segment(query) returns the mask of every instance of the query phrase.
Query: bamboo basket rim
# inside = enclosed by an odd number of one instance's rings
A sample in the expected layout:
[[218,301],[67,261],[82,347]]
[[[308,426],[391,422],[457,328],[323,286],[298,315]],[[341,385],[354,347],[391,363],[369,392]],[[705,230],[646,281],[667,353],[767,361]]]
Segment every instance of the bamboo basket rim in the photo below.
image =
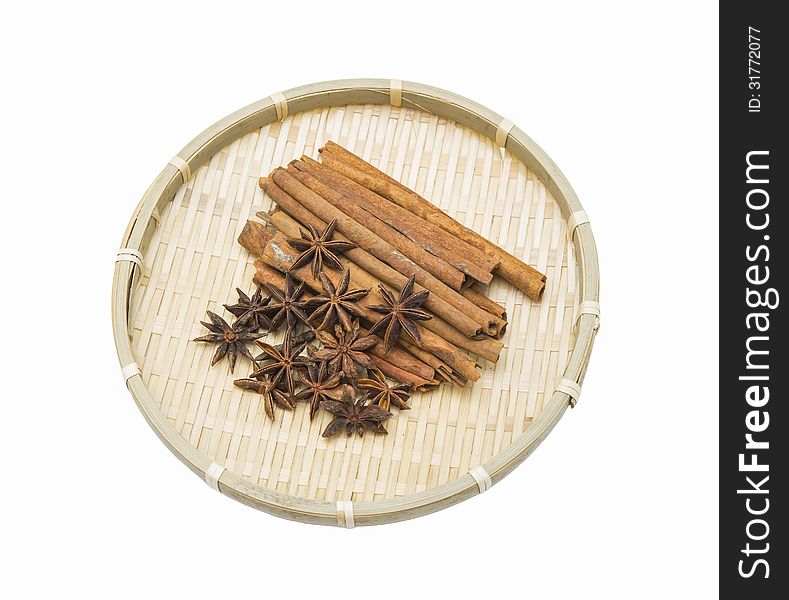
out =
[[[159,211],[171,201],[181,184],[216,152],[229,142],[260,127],[299,112],[329,105],[398,103],[405,108],[413,108],[449,118],[496,141],[529,168],[553,196],[565,220],[576,220],[571,234],[580,273],[580,303],[590,302],[599,307],[599,273],[597,252],[592,230],[579,199],[558,166],[526,133],[490,109],[449,91],[418,83],[385,79],[351,79],[329,81],[297,87],[268,97],[247,106],[218,121],[189,142],[159,174],[141,198],[124,233],[120,248],[143,253],[158,220]],[[166,446],[191,470],[214,485],[218,491],[243,503],[277,516],[308,523],[349,526],[338,514],[342,508],[338,503],[302,498],[258,486],[229,470],[211,476],[212,461],[190,444],[165,421],[138,372],[129,336],[129,314],[136,273],[135,262],[127,257],[116,260],[112,288],[112,323],[117,353],[130,392],[146,420]],[[414,494],[385,500],[352,503],[354,525],[372,525],[399,521],[431,513],[481,493],[481,487],[470,472],[458,478]],[[564,389],[554,391],[533,423],[506,448],[481,465],[493,484],[502,479],[534,451],[578,397]],[[576,340],[562,378],[581,388],[600,321],[598,312],[581,312],[575,326]]]

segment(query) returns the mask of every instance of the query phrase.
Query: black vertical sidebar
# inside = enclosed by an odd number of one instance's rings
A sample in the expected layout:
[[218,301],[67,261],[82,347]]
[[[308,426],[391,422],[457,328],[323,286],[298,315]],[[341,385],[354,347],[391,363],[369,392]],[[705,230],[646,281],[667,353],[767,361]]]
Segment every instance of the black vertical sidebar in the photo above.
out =
[[720,595],[724,597],[763,599],[788,597],[789,560],[786,550],[786,495],[787,481],[787,373],[789,366],[783,346],[788,343],[784,303],[789,303],[789,291],[784,287],[789,221],[787,217],[787,165],[785,113],[789,107],[785,83],[787,31],[778,3],[741,2],[720,4],[720,318],[720,401],[720,543],[719,547]]

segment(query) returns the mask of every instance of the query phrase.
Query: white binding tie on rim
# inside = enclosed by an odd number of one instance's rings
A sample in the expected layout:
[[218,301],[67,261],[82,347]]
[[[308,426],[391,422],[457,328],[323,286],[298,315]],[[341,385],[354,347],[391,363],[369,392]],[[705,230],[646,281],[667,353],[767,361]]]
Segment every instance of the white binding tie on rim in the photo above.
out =
[[274,104],[276,112],[277,118],[280,121],[284,119],[288,116],[288,105],[287,100],[282,92],[276,92],[271,95],[271,99]]
[[122,367],[121,372],[125,382],[128,387],[128,380],[135,376],[141,375],[141,371],[138,364],[136,362],[132,362]]
[[570,407],[574,408],[576,405],[581,393],[581,385],[571,379],[563,378],[555,391],[564,393],[570,396]]
[[219,480],[221,476],[226,469],[225,467],[218,464],[219,463],[212,462],[205,474],[205,480],[208,485],[216,491],[221,492],[219,485]]
[[395,107],[400,107],[402,100],[402,80],[396,79],[390,79],[390,104]]
[[581,316],[585,314],[590,314],[596,316],[596,322],[594,327],[595,331],[599,330],[600,324],[600,303],[596,301],[584,301],[580,303],[578,316],[576,322],[577,323]]
[[188,181],[191,176],[191,170],[188,163],[183,159],[180,156],[176,155],[167,163],[177,168],[180,172],[184,183]]
[[495,139],[496,143],[499,147],[504,148],[506,145],[507,140],[510,132],[514,126],[513,122],[505,118],[500,123],[497,130]]
[[585,223],[589,223],[589,219],[587,214],[585,210],[580,210],[572,213],[568,219],[568,227],[570,239],[573,239],[575,231],[577,227]]
[[337,518],[339,526],[347,528],[354,528],[355,525],[352,501],[337,501]]
[[121,248],[118,252],[116,257],[115,262],[127,261],[136,264],[142,271],[143,265],[143,256],[138,250],[130,248]]
[[490,476],[482,466],[476,466],[469,471],[469,473],[475,480],[479,489],[480,494],[491,488],[493,484]]

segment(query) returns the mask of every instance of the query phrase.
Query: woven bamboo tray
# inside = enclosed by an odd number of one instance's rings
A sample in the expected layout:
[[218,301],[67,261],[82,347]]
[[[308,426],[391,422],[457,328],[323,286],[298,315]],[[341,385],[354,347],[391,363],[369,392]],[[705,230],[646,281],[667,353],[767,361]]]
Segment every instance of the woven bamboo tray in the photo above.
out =
[[[508,474],[533,451],[578,397],[599,323],[597,254],[591,229],[580,202],[558,167],[523,131],[490,110],[460,96],[425,85],[394,80],[361,79],[318,83],[272,95],[223,119],[195,138],[166,165],[142,198],[127,227],[115,267],[112,297],[114,335],[122,372],[132,396],[152,428],[178,458],[216,490],[243,503],[281,517],[304,522],[348,527],[387,523],[425,515],[481,493]],[[317,158],[318,147],[331,138],[438,204],[446,212],[548,275],[543,299],[534,302],[497,276],[490,288],[490,297],[506,307],[510,322],[498,364],[483,362],[481,380],[464,388],[447,385],[412,397],[412,410],[394,413],[385,436],[322,438],[320,434],[331,416],[323,411],[310,423],[306,402],[270,421],[264,413],[260,396],[235,387],[224,363],[208,367],[214,348],[189,341],[203,332],[199,322],[207,309],[226,315],[221,305],[234,297],[234,287],[252,290],[253,260],[236,240],[247,219],[273,205],[256,184],[259,177],[305,153]],[[266,338],[273,344],[281,341],[281,331]]]

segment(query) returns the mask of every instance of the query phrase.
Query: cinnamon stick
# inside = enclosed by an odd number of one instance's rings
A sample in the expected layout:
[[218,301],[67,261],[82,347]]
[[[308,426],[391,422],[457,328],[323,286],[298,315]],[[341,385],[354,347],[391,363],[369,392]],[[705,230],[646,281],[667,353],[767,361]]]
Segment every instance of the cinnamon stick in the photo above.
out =
[[[406,377],[402,373],[407,373],[411,376],[406,379],[397,379],[404,382],[414,383],[419,387],[427,386],[427,382],[434,382],[436,374],[433,368],[403,349],[398,347],[391,348],[388,353],[382,340],[370,349],[372,355],[387,362],[386,368],[393,373],[398,373],[400,377]],[[254,262],[256,273],[253,279],[256,284],[263,285],[272,284],[283,290],[285,283],[285,275],[258,258]],[[302,298],[309,299],[314,295],[306,290]],[[381,369],[387,375],[387,370]],[[362,331],[363,336],[366,331]]]
[[[475,361],[456,347],[429,330],[417,325],[421,338],[420,342],[416,344],[419,348],[430,352],[464,377],[472,381],[478,380],[480,376],[477,370]],[[309,265],[291,271],[290,267],[299,253],[288,244],[286,237],[281,233],[276,233],[266,247],[261,258],[273,266],[284,271],[288,271],[297,279],[306,283],[308,287],[316,291],[322,290],[320,283],[311,276]],[[368,296],[359,300],[356,304],[365,315],[366,320],[375,323],[378,319],[378,313],[368,308],[373,305],[379,305],[384,303],[376,291],[372,291]],[[339,275],[329,272],[325,273],[331,279],[338,280]],[[351,282],[354,287],[362,287],[352,277]]]
[[332,167],[341,168],[344,175],[383,196],[420,217],[435,224],[480,250],[500,262],[495,272],[532,298],[539,299],[545,287],[546,276],[472,230],[464,226],[424,198],[352,153],[333,142],[327,142],[324,148],[320,149],[325,164],[328,157]]
[[434,368],[436,374],[443,378],[443,379],[456,385],[462,387],[466,385],[467,379],[449,367],[449,366],[434,355],[412,344],[406,340],[401,340],[400,345],[410,353],[427,364]]
[[[286,172],[326,201],[383,240],[412,261],[455,290],[470,286],[474,280],[468,278],[458,269],[443,259],[427,251],[362,207],[329,186],[308,174],[296,168],[298,161],[293,161]],[[298,197],[289,179],[276,169],[271,176],[275,183],[281,187],[292,196]],[[490,273],[485,274],[492,277]]]
[[[503,347],[503,343],[488,337],[480,339],[471,339],[435,315],[432,320],[421,322],[422,326],[432,331],[447,341],[462,349],[476,354],[492,362],[497,362],[499,354]],[[356,282],[359,287],[377,290],[381,280],[352,262],[346,257],[339,257],[344,267],[350,270],[352,279]],[[280,210],[270,215],[271,223],[281,232],[291,238],[298,238],[300,231],[299,223]]]
[[254,221],[248,220],[239,236],[238,240],[239,244],[250,252],[254,256],[261,256],[265,247],[271,239],[272,235],[263,224]]
[[[423,219],[339,173],[307,156],[303,156],[301,160],[295,160],[290,163],[288,170],[292,172],[291,167],[311,175],[314,180],[300,178],[296,173],[292,173],[308,187],[326,199],[331,201],[320,184],[330,187],[359,205],[375,217],[401,232],[418,245],[444,259],[466,273],[471,274],[461,266],[467,260],[457,257],[466,255],[475,261],[481,253],[439,227],[435,227]],[[479,281],[460,290],[460,294],[484,310],[501,319],[496,337],[502,337],[506,328],[506,310],[479,291],[491,278],[486,276],[485,281]],[[488,275],[499,263],[483,254],[483,261],[477,269],[484,268]],[[342,205],[331,203],[342,209]]]
[[413,385],[415,389],[424,391],[436,387],[440,384],[439,380],[434,379],[429,381],[421,378],[401,369],[387,360],[376,355],[372,354],[370,358],[375,364],[378,369],[385,375],[401,383],[409,383]]
[[[374,356],[385,360],[402,371],[410,373],[415,377],[426,381],[435,379],[435,370],[430,366],[400,347],[393,347],[388,352],[382,339],[381,341],[371,348],[370,352]],[[363,335],[368,332],[364,331]]]
[[[259,217],[269,221],[276,220],[276,227],[291,237],[299,238],[300,234],[298,223],[307,226],[311,226],[322,232],[327,223],[315,215],[272,182],[268,181],[266,185],[267,194],[277,203],[280,210],[272,214],[257,212]],[[479,313],[472,313],[472,318],[436,294],[431,294],[425,304],[426,308],[458,329],[463,335],[473,338],[482,337],[486,332],[491,331],[491,323],[492,315],[483,314],[485,327],[479,324]],[[362,248],[358,247],[344,252],[345,257],[393,288],[402,289],[408,278],[397,271]],[[347,238],[335,230],[334,239],[347,241]],[[414,287],[418,291],[424,288],[418,285]],[[457,294],[452,289],[447,292]],[[285,219],[291,219],[289,224]]]
[[335,168],[333,155],[327,155],[328,162],[322,164],[306,156],[300,161],[293,161],[291,165],[308,173],[326,185],[352,200],[377,219],[394,228],[420,247],[432,254],[441,258],[477,282],[487,285],[492,281],[492,272],[499,263],[476,248],[423,219],[365,187],[346,177]]
[[288,186],[291,194],[269,179],[262,178],[260,184],[280,208],[300,222],[321,229],[332,219],[337,219],[337,233],[357,244],[358,248],[345,252],[346,256],[389,285],[401,290],[409,276],[414,275],[417,283],[431,293],[425,306],[469,337],[479,337],[484,334],[497,337],[501,327],[505,322],[474,304],[399,252],[382,239],[308,188],[286,171],[278,170],[276,178]]
[[461,294],[466,298],[481,308],[497,316],[506,322],[507,320],[507,316],[506,309],[488,297],[482,290],[478,289],[478,286],[475,285],[462,291]]

